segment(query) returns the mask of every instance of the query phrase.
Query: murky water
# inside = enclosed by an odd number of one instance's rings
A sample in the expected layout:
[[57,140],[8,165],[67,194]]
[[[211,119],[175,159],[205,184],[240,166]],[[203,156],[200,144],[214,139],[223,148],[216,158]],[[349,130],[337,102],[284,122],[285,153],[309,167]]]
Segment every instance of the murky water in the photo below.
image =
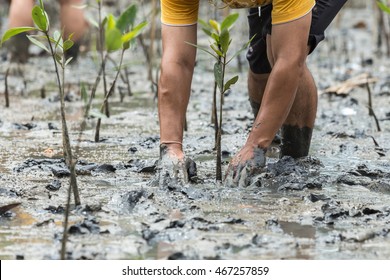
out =
[[[390,209],[388,205],[390,189],[389,160],[390,142],[389,97],[386,93],[388,59],[375,57],[372,49],[364,47],[370,35],[369,28],[358,30],[350,28],[356,21],[369,19],[366,10],[347,11],[341,16],[343,30],[329,29],[329,41],[323,43],[308,61],[321,91],[347,77],[369,72],[379,79],[373,87],[373,105],[383,131],[377,131],[373,117],[368,115],[366,88],[356,88],[346,97],[320,95],[318,115],[310,154],[314,157],[300,161],[269,159],[266,173],[252,179],[251,187],[243,188],[228,188],[214,182],[214,133],[210,123],[212,76],[204,69],[209,69],[207,58],[199,53],[199,64],[194,76],[193,91],[187,117],[189,128],[185,136],[184,146],[187,154],[197,162],[200,183],[181,186],[171,189],[156,187],[150,184],[159,151],[157,108],[150,86],[146,81],[146,69],[140,64],[132,65],[130,78],[134,95],[121,102],[117,93],[111,102],[111,117],[103,120],[100,143],[93,142],[96,119],[90,118],[80,141],[78,131],[83,111],[77,88],[80,80],[89,84],[96,74],[85,69],[95,69],[90,57],[83,57],[68,73],[68,80],[74,88],[73,101],[67,103],[72,145],[78,147],[78,179],[82,203],[81,207],[72,207],[69,232],[68,258],[75,259],[355,259],[390,259]],[[52,71],[43,76],[32,68],[47,62],[40,58],[31,58],[32,64],[21,67],[22,75],[14,74],[10,77],[11,107],[0,111],[0,206],[18,202],[22,204],[0,215],[0,259],[59,259],[63,217],[68,181],[63,172],[60,125],[54,87],[47,86],[47,98],[41,99],[39,93],[43,84],[53,84]],[[240,81],[226,98],[224,107],[225,123],[222,146],[227,161],[243,143],[252,118],[246,95],[245,73],[241,73]],[[341,51],[345,37],[352,39],[348,42],[349,51],[346,57]],[[373,65],[361,66],[361,56],[374,59]],[[0,73],[4,73],[7,65],[0,64]],[[100,108],[99,97],[94,104],[94,108]],[[58,180],[61,186],[57,191],[49,186],[58,186]],[[4,83],[0,82],[0,92],[4,92]],[[335,51],[330,51],[332,43],[337,45]]]

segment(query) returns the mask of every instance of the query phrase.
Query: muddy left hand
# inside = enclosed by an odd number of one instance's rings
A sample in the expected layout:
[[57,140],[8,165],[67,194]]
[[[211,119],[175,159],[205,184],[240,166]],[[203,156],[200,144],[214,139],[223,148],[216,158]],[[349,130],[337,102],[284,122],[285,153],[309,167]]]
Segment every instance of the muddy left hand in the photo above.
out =
[[262,172],[266,162],[266,158],[265,155],[266,149],[248,147],[244,146],[238,154],[233,157],[229,164],[226,174],[224,182],[226,186],[242,187],[246,187],[250,184],[251,178],[254,175]]

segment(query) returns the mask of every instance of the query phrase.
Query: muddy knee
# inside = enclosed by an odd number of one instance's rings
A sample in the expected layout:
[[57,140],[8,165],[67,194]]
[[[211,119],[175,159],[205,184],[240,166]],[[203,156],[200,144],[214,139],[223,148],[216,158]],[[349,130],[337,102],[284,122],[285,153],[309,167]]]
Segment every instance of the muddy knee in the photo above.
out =
[[312,128],[306,127],[301,128],[297,126],[284,125],[282,128],[282,139],[281,152],[281,156],[290,156],[294,158],[298,158],[302,157],[307,156],[309,152],[312,134]]

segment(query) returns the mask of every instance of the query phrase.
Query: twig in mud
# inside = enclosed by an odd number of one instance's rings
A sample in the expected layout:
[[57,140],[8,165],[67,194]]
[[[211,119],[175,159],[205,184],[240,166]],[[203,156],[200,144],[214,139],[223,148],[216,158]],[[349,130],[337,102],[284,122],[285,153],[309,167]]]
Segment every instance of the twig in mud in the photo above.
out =
[[129,97],[133,95],[131,88],[129,77],[129,75],[128,68],[126,67],[124,68],[125,74],[125,82],[127,86],[128,94]]
[[377,117],[373,109],[372,100],[372,93],[369,85],[369,81],[368,83],[367,81],[366,86],[368,93],[368,102],[369,116],[373,116],[375,120],[377,129],[379,133],[381,130],[380,125]]
[[8,84],[9,68],[7,68],[5,75],[5,107],[8,108],[9,108],[10,105],[9,100],[9,95]]
[[40,94],[41,94],[41,98],[44,99],[46,98],[46,90],[44,85],[41,89]]

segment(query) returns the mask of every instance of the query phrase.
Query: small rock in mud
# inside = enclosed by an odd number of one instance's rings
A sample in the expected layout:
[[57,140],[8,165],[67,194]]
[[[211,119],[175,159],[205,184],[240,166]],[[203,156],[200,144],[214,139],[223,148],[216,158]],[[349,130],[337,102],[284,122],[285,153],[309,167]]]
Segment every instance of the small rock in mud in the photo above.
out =
[[155,148],[156,146],[159,142],[159,137],[157,136],[150,136],[152,137],[147,137],[146,139],[141,141],[139,144],[141,146],[145,148],[150,149]]
[[65,210],[63,206],[54,207],[56,206],[50,206],[46,208],[43,209],[46,210],[52,213],[53,214],[62,214],[66,211]]
[[318,194],[310,193],[306,198],[310,201],[314,203],[314,202],[321,201],[325,201],[331,199],[325,195],[321,194]]
[[331,201],[327,202],[323,205],[322,205],[321,209],[323,212],[325,221],[332,221],[340,217],[349,215],[349,211],[347,211],[340,206],[340,203],[334,200],[329,200]]
[[45,187],[45,188],[49,190],[50,191],[58,191],[61,187],[61,181],[56,179],[52,181]]
[[94,172],[99,173],[113,173],[117,170],[116,169],[113,165],[109,164],[101,164],[96,167],[96,169],[94,169]]
[[51,130],[60,130],[58,128],[54,123],[50,122],[48,124],[48,129]]
[[4,188],[0,188],[0,195],[2,196],[15,197],[19,196],[17,192],[16,191],[11,189],[11,190],[6,189]]
[[148,196],[147,192],[145,190],[141,189],[142,190],[134,190],[122,195],[122,206],[125,207],[128,211],[132,211],[137,204],[139,203],[142,198],[147,198]]
[[42,222],[40,222],[36,224],[36,227],[41,227],[47,225],[51,223],[54,223],[55,222],[54,219],[50,219],[46,220]]
[[142,173],[154,173],[156,169],[157,163],[157,161],[150,162],[145,160],[137,159],[131,159],[126,166],[126,167],[135,172]]
[[27,123],[23,124],[17,123],[13,123],[14,128],[18,130],[30,130],[36,127],[37,127],[37,125],[32,123]]
[[98,234],[100,233],[100,229],[99,222],[93,217],[88,217],[83,221],[71,226],[68,231],[70,235],[71,234],[87,234],[91,233],[94,234]]
[[170,255],[169,255],[167,259],[170,260],[187,260],[191,259],[189,258],[182,252],[176,252],[174,253]]

